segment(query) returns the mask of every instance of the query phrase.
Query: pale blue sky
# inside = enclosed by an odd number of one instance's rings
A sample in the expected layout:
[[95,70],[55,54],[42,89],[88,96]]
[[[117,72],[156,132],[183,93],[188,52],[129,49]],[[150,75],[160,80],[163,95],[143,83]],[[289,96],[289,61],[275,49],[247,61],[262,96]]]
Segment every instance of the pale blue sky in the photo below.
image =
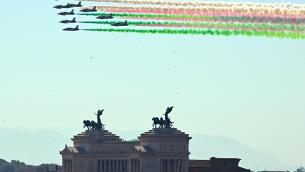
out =
[[[0,98],[0,128],[44,129],[72,131],[82,131],[82,119],[96,118],[93,114],[98,108],[105,108],[103,120],[109,130],[150,130],[152,116],[160,116],[167,106],[175,105],[172,115],[176,127],[191,134],[219,135],[234,138],[251,147],[261,150],[282,161],[295,166],[305,164],[305,139],[304,135],[305,107],[305,40],[299,40],[253,37],[194,36],[174,35],[162,35],[83,32],[69,33],[60,31],[65,26],[57,22],[63,18],[56,15],[57,11],[51,7],[60,2],[35,0],[23,1],[1,1],[0,10],[0,77],[1,81]],[[260,2],[272,2],[267,0]]]

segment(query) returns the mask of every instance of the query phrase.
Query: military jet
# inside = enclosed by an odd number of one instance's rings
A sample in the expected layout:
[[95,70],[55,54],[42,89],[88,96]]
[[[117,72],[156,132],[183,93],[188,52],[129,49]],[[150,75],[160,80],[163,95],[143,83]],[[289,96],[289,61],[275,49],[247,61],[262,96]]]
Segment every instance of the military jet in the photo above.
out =
[[62,23],[66,23],[64,24],[71,23],[76,23],[76,18],[75,17],[71,20],[63,20],[59,22]]
[[88,8],[82,9],[79,11],[84,12],[96,12],[97,10],[95,5],[92,9]]
[[64,8],[64,5],[57,5],[52,8],[60,9]]
[[127,20],[123,21],[125,22],[119,22],[111,24],[111,26],[128,26]]
[[98,16],[95,18],[100,19],[112,19],[113,18],[112,14],[105,14],[103,15]]
[[64,8],[71,8],[75,5],[73,4],[67,3],[67,4],[62,7]]
[[65,5],[57,5],[53,7],[57,9],[67,8],[71,8],[76,4],[72,4],[68,3]]
[[59,15],[74,15],[75,14],[73,9],[72,8],[71,12],[61,12],[57,14]]
[[72,4],[72,7],[82,7],[81,1],[80,0],[78,4]]
[[79,3],[75,4],[66,3],[68,4],[63,7],[64,8],[71,8],[78,7],[82,7],[81,2],[81,0]]
[[69,28],[71,27],[65,28],[62,30],[64,31],[79,31],[79,26],[78,25],[74,28]]
[[53,7],[57,9],[68,8],[81,7],[82,6],[80,1],[78,4],[74,4],[68,3],[65,5],[57,5]]

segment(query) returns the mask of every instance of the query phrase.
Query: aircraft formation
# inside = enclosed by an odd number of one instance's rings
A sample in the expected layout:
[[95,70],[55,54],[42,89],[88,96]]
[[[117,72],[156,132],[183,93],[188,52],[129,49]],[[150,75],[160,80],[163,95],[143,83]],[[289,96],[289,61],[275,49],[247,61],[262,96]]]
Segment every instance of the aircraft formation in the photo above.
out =
[[[75,4],[71,3],[67,3],[66,5],[56,5],[52,8],[59,9],[71,9],[71,11],[65,11],[59,12],[56,14],[63,16],[73,16],[76,14],[74,8],[81,8],[79,11],[80,12],[84,13],[88,13],[97,12],[97,6],[91,7],[82,8],[83,7],[83,6],[80,0],[79,2]],[[100,20],[108,19],[112,19],[114,18],[112,14],[104,14],[96,17],[96,19],[102,19]],[[125,21],[121,21],[110,24],[112,26],[118,27],[119,26],[128,26],[128,23],[126,19]],[[61,23],[66,24],[70,24],[77,23],[76,17],[72,18],[74,19],[68,20],[64,20],[58,21]],[[75,26],[77,27],[68,27],[61,30],[65,31],[79,31],[79,25]]]

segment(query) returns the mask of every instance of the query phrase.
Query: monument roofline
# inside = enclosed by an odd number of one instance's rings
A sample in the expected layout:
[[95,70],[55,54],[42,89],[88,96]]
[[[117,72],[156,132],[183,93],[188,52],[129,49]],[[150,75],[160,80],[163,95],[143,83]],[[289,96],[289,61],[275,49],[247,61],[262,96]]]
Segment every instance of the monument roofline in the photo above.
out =
[[146,141],[150,140],[153,142],[157,141],[158,142],[174,142],[179,140],[185,142],[187,142],[192,138],[189,136],[190,135],[175,128],[154,128],[150,130],[141,134],[138,138],[141,141],[139,142],[143,141],[148,142]]
[[108,131],[108,130],[103,129],[101,130],[86,130],[86,131],[81,133],[74,136],[71,140],[75,142],[98,142],[123,142],[123,139],[122,139],[118,136]]
[[181,131],[176,128],[154,128],[150,130],[141,134],[141,136],[166,136],[164,135],[169,136],[187,136],[190,134],[185,134],[187,133]]

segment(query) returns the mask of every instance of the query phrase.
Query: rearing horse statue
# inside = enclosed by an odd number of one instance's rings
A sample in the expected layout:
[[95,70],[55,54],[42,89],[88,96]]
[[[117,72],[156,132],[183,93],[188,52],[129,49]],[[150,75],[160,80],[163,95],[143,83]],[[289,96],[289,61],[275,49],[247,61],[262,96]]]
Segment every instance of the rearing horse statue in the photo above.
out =
[[174,125],[172,125],[173,123],[170,119],[168,115],[169,115],[169,112],[170,114],[173,108],[173,106],[171,107],[169,107],[165,110],[167,111],[163,114],[165,117],[165,119],[164,119],[161,117],[160,119],[157,117],[152,118],[153,122],[153,127],[156,128],[157,128],[159,124],[159,128],[170,128]]
[[105,127],[104,126],[101,121],[100,117],[103,113],[104,109],[102,110],[98,110],[97,113],[94,114],[97,115],[97,122],[93,121],[85,120],[83,121],[84,127],[85,128],[87,128],[87,130],[101,130]]

